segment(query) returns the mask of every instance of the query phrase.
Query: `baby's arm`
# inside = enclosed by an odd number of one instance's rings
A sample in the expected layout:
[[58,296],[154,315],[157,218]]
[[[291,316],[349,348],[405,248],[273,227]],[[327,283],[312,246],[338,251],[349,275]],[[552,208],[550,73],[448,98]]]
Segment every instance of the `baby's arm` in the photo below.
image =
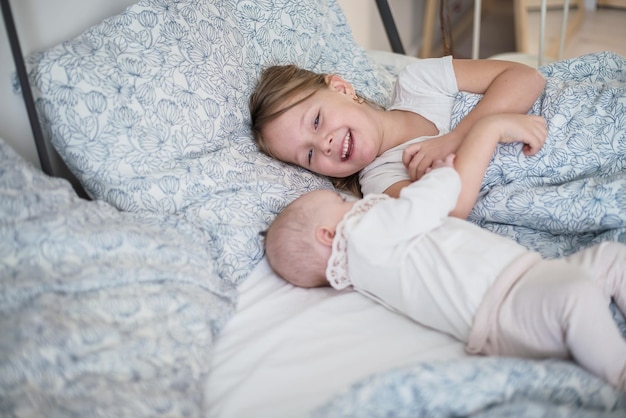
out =
[[455,155],[453,154],[449,154],[449,155],[444,158],[446,159],[440,160],[435,160],[430,167],[427,168],[425,173],[427,173],[435,169],[443,167],[450,167],[454,168],[454,163]]
[[456,153],[455,167],[461,178],[462,187],[456,207],[449,215],[466,219],[475,203],[487,168],[493,155],[496,145],[500,142],[505,143],[524,142],[523,151],[525,155],[533,155],[542,147],[547,135],[546,123],[544,117],[515,114],[500,114],[486,117],[475,123]]
[[451,153],[456,153],[474,124],[484,117],[495,114],[508,113],[526,114],[544,89],[546,79],[534,68],[514,62],[491,60],[470,60],[454,59],[453,65],[459,91],[463,91],[483,94],[482,98],[470,113],[460,121],[453,131],[442,136],[410,145],[404,150],[403,161],[413,181],[420,178],[433,161],[440,159]]
[[[499,114],[486,117],[477,122],[468,133],[465,139],[457,151],[455,166],[462,180],[462,189],[457,206],[449,215],[464,219],[468,216],[475,202],[487,168],[498,142],[507,143],[524,142],[523,151],[525,155],[533,155],[542,147],[547,135],[547,129],[544,117],[515,114]],[[395,183],[385,190],[385,193],[393,197],[398,197],[402,189],[414,182],[410,180],[403,180]]]
[[[430,171],[418,181],[414,182],[402,189],[398,198],[382,201],[369,210],[366,217],[351,231],[351,238],[355,243],[364,240],[371,243],[367,250],[373,258],[375,254],[383,254],[372,250],[372,246],[380,246],[389,248],[389,240],[394,242],[394,247],[400,240],[411,239],[418,235],[426,233],[439,226],[447,218],[456,205],[461,191],[462,183],[461,179],[453,164],[455,156],[451,154],[444,159],[435,161]],[[380,237],[375,242],[371,241],[371,236]]]

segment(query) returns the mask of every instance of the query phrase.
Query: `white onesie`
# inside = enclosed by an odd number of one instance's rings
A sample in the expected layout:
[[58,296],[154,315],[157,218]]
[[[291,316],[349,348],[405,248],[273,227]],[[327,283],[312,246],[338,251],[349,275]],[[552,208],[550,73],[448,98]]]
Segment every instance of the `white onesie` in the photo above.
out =
[[[357,290],[410,317],[424,325],[449,334],[462,341],[468,341],[476,313],[481,303],[485,303],[487,311],[501,301],[508,290],[524,271],[539,260],[540,256],[511,240],[485,230],[466,221],[447,216],[455,206],[461,187],[460,179],[455,169],[446,167],[434,170],[402,190],[398,200],[384,195],[372,194],[357,202],[338,226],[326,274],[331,285],[339,290],[351,285]],[[486,328],[488,324],[475,324],[480,328]]]

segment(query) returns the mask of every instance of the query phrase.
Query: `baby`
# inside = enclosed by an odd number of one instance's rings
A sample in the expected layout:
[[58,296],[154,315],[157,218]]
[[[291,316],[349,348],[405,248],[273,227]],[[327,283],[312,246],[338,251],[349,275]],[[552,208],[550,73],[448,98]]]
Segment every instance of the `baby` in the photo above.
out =
[[348,286],[421,324],[448,334],[465,343],[467,353],[532,358],[572,358],[584,368],[626,392],[626,343],[610,314],[609,305],[612,296],[622,312],[626,312],[626,244],[605,242],[561,259],[547,260],[515,242],[448,214],[455,207],[461,188],[461,180],[453,165],[454,155],[442,160],[437,160],[422,179],[404,188],[397,199],[381,194],[371,194],[360,200],[349,200],[330,190],[319,190],[303,195],[287,206],[266,231],[265,245],[268,262],[277,274],[294,285],[310,288],[330,285],[339,290]]

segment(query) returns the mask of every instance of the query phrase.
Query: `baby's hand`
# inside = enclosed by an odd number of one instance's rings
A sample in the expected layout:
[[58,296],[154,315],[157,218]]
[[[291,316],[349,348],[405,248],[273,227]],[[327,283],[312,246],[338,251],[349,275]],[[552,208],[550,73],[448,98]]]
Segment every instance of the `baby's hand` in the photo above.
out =
[[495,115],[491,117],[497,120],[501,127],[500,143],[523,142],[523,153],[528,156],[536,154],[542,147],[547,137],[547,129],[546,120],[540,116],[513,114]]
[[425,172],[427,173],[435,169],[443,167],[450,167],[454,168],[454,164],[453,163],[455,158],[455,154],[450,154],[446,156],[444,160],[437,160],[433,161],[431,167],[427,168]]

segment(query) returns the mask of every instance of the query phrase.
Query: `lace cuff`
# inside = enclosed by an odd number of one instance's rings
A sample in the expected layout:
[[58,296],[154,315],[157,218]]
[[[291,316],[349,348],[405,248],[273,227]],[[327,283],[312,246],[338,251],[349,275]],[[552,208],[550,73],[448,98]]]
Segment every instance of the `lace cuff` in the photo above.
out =
[[346,213],[337,227],[336,233],[332,245],[332,251],[326,269],[326,276],[328,281],[334,289],[341,290],[353,284],[348,273],[348,257],[347,252],[348,246],[347,233],[353,226],[359,222],[362,217],[372,206],[381,201],[392,198],[383,194],[370,194],[355,203],[351,210]]

